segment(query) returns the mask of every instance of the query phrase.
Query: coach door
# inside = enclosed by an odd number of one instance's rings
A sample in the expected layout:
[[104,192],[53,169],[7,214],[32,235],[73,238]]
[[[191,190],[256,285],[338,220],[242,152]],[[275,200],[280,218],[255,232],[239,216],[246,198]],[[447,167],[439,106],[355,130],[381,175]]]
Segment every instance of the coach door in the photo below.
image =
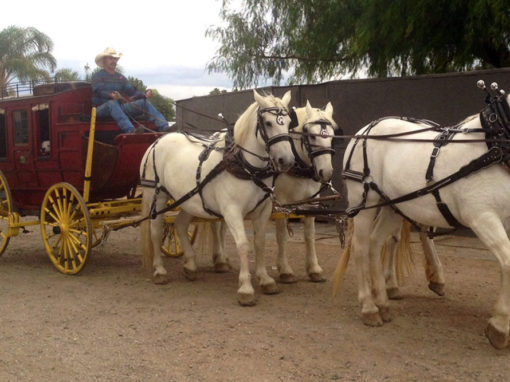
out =
[[11,116],[13,131],[14,165],[20,189],[29,188],[37,185],[37,180],[34,169],[34,160],[33,145],[31,141],[30,126],[30,109],[20,109],[11,111]]

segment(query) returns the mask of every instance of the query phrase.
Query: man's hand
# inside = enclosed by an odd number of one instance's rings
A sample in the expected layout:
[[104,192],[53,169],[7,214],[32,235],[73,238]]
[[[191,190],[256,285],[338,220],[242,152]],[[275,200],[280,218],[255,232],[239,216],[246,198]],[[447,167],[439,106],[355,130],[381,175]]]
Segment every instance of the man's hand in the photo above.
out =
[[118,101],[118,100],[122,99],[122,95],[117,91],[114,91],[110,93],[110,97],[114,100]]

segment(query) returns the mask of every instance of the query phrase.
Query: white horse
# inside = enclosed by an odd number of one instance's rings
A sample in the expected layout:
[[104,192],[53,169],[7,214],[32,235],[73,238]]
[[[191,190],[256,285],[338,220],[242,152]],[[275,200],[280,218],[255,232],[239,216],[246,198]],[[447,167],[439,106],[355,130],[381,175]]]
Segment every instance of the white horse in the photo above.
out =
[[[387,213],[384,219],[375,220],[376,208],[368,208],[384,201],[406,196],[426,187],[425,175],[429,166],[433,145],[429,143],[419,143],[369,138],[376,136],[414,132],[411,138],[434,140],[439,133],[432,131],[423,131],[421,126],[402,119],[390,118],[377,121],[359,130],[358,135],[365,135],[367,139],[352,139],[346,150],[344,158],[344,173],[351,212],[360,211],[353,218],[353,227],[349,241],[357,270],[358,291],[363,323],[372,326],[378,326],[391,320],[383,272],[379,255],[386,238],[401,227],[401,219],[392,218],[392,213]],[[478,115],[465,120],[457,127],[462,131],[453,137],[453,141],[442,147],[434,168],[434,177],[427,190],[437,189],[442,203],[447,206],[452,216],[461,224],[470,228],[496,257],[501,265],[501,288],[485,333],[492,345],[497,348],[507,347],[510,328],[510,241],[505,231],[503,221],[510,216],[510,176],[500,163],[503,158],[508,159],[504,141],[497,142],[489,151],[484,130],[489,136],[508,135],[510,115],[509,98],[499,94],[490,98],[491,104]],[[402,199],[395,205],[399,212],[416,222],[425,226],[449,228],[451,219],[441,213],[434,195],[428,194],[409,200]],[[341,279],[347,259],[341,258],[335,274],[336,280]],[[466,175],[453,182],[446,181],[455,173]],[[473,141],[469,143],[451,143],[461,139]],[[386,211],[392,207],[382,206]],[[474,173],[468,170],[478,168]]]
[[[334,151],[331,147],[334,133],[338,127],[333,118],[333,107],[329,102],[324,110],[312,107],[308,101],[306,106],[295,110],[298,124],[291,132],[293,149],[296,160],[295,164],[288,172],[277,174],[274,191],[276,199],[281,205],[311,198],[318,195],[323,185],[330,181],[333,173],[332,158]],[[277,267],[279,271],[279,280],[283,283],[290,283],[298,281],[289,263],[286,250],[286,243],[288,239],[287,223],[289,218],[276,218],[275,222],[278,247]],[[304,219],[304,235],[306,246],[306,269],[310,280],[316,282],[325,281],[322,269],[319,265],[315,249],[315,218],[307,215]],[[228,270],[228,256],[224,250],[224,225],[220,222],[215,222],[210,225],[213,231],[212,249],[214,266],[217,272],[224,272]]]
[[[184,272],[187,278],[195,280],[197,269],[193,251],[187,235],[187,229],[193,217],[210,218],[222,216],[234,238],[240,260],[238,300],[241,305],[254,305],[255,300],[248,260],[249,245],[244,226],[244,218],[248,215],[253,221],[257,266],[256,273],[265,294],[278,293],[275,281],[268,275],[263,262],[263,254],[265,227],[271,213],[270,188],[273,174],[272,167],[279,171],[286,171],[294,164],[294,157],[291,149],[289,133],[290,116],[287,109],[291,96],[289,91],[280,99],[273,96],[261,96],[254,90],[255,102],[238,118],[233,130],[234,148],[226,153],[220,148],[225,147],[225,137],[216,145],[205,151],[203,142],[194,141],[182,133],[171,133],[164,136],[146,151],[140,168],[143,190],[143,216],[148,216],[154,209],[161,212],[170,198],[182,202],[181,209],[175,221],[175,228],[184,253]],[[142,226],[142,243],[144,247],[144,262],[146,267],[154,270],[153,278],[156,283],[167,283],[167,272],[163,265],[160,248],[163,228],[162,214],[158,214],[153,220],[144,222]]]
[[[318,196],[323,185],[330,181],[333,173],[332,158],[333,151],[331,147],[334,133],[338,127],[333,118],[333,107],[329,102],[324,110],[313,108],[308,101],[306,107],[296,109],[298,124],[294,131],[300,135],[293,137],[293,145],[295,149],[296,164],[289,172],[279,174],[275,182],[275,193],[276,199],[281,205],[307,199]],[[306,249],[305,264],[309,279],[314,282],[320,282],[325,281],[323,271],[318,262],[315,247],[315,216],[305,216],[304,221],[304,237]],[[288,232],[287,228],[288,218],[275,219],[276,235],[278,247],[277,268],[279,272],[279,280],[283,283],[290,283],[298,281],[289,263],[286,248],[286,243],[288,239]]]

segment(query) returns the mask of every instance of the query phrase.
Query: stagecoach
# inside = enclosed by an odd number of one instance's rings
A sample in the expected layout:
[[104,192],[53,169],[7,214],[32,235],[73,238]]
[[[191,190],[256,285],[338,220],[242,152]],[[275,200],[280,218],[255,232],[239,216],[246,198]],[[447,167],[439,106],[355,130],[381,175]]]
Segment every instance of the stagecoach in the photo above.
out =
[[66,274],[77,274],[83,267],[92,247],[100,243],[106,232],[131,224],[140,210],[141,199],[136,196],[136,188],[139,182],[139,169],[141,158],[149,146],[161,135],[149,121],[142,121],[146,132],[139,134],[123,134],[112,119],[96,121],[95,112],[91,104],[92,86],[87,82],[56,82],[22,87],[18,85],[0,96],[0,106],[0,255],[5,251],[11,237],[16,236],[30,226],[40,225],[43,240],[47,254],[57,269]]

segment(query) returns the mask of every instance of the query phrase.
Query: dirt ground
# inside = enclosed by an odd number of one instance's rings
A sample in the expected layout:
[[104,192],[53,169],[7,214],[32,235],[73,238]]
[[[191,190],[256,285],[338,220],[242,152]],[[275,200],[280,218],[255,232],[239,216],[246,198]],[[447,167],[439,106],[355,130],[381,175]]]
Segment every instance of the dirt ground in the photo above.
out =
[[[498,287],[499,277],[498,264],[475,238],[446,237],[437,241],[447,278],[446,295],[440,298],[427,289],[419,252],[415,271],[407,278],[402,289],[405,299],[391,302],[394,320],[380,328],[368,328],[360,322],[353,263],[349,266],[341,297],[332,299],[330,279],[341,251],[334,225],[319,223],[317,233],[317,251],[328,282],[316,284],[307,281],[304,269],[304,249],[300,223],[293,223],[294,235],[289,246],[293,266],[299,278],[297,284],[281,285],[281,293],[273,296],[261,295],[257,286],[258,302],[255,307],[240,307],[236,300],[238,262],[229,239],[229,247],[233,270],[226,274],[214,274],[207,259],[203,261],[199,279],[191,283],[183,277],[180,259],[166,258],[166,264],[172,280],[168,285],[154,285],[147,274],[142,271],[137,228],[129,228],[112,234],[108,241],[93,250],[84,270],[77,276],[65,276],[54,269],[45,253],[38,228],[14,238],[0,260],[0,381],[334,381],[508,381],[510,369],[510,349],[498,351],[491,347],[483,334]],[[274,275],[275,240],[272,229],[267,235],[267,258],[270,274]]]

